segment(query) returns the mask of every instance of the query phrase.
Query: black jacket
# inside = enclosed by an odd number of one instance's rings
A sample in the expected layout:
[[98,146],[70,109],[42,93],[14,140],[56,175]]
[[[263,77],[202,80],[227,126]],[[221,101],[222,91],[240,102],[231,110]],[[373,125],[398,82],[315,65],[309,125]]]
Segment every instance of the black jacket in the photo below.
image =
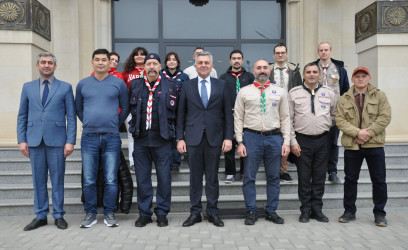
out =
[[[234,107],[237,94],[236,91],[236,77],[230,74],[233,73],[239,74],[241,72],[233,72],[231,71],[232,67],[230,66],[227,70],[227,72],[221,75],[219,79],[221,79],[225,81],[227,86],[227,90],[230,96],[230,99],[232,108]],[[239,78],[240,84],[240,88],[242,88],[253,83],[255,79],[254,75],[250,72],[247,72],[243,67],[241,71],[243,73],[242,74]]]
[[[341,96],[346,92],[348,91],[350,87],[349,85],[349,81],[346,69],[344,67],[344,62],[342,61],[336,60],[331,58],[331,60],[335,65],[337,68],[339,72],[340,77],[339,81],[340,85],[340,96]],[[319,58],[318,60],[314,62],[314,63],[318,64],[320,60]]]

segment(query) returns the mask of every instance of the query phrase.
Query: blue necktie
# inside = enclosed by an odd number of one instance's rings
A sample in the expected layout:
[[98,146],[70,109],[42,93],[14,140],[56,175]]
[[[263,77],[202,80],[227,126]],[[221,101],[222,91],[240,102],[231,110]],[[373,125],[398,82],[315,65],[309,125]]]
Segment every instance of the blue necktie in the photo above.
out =
[[207,107],[208,101],[208,96],[207,89],[205,84],[206,82],[206,80],[202,80],[201,83],[201,96],[202,102],[205,108]]
[[46,102],[49,92],[49,88],[48,85],[49,81],[48,80],[44,80],[44,87],[42,99],[42,105],[44,106]]

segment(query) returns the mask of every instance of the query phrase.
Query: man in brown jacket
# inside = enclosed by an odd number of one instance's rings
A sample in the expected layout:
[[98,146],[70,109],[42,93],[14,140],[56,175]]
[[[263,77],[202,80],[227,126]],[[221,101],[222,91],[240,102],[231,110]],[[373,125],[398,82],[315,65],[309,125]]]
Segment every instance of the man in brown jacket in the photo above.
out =
[[373,194],[375,225],[384,227],[387,226],[386,213],[384,209],[387,199],[386,169],[385,162],[384,144],[385,138],[385,129],[391,121],[391,108],[386,97],[385,93],[370,84],[371,78],[369,70],[365,67],[358,67],[353,71],[352,78],[353,85],[340,99],[337,107],[336,122],[337,126],[343,133],[341,141],[345,149],[344,156],[345,171],[344,196],[344,205],[345,211],[343,215],[339,218],[339,222],[346,223],[355,219],[356,208],[355,204],[357,196],[357,183],[364,158],[366,160],[373,185]]

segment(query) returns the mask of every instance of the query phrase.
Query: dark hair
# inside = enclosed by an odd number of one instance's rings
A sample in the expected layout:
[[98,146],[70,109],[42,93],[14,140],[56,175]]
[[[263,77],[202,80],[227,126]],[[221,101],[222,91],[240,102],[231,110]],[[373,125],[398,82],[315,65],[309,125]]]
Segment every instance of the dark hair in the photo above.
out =
[[113,55],[118,57],[118,63],[120,61],[120,57],[118,53],[114,52],[110,52],[110,56],[112,56]]
[[285,47],[285,52],[287,52],[287,48],[285,44],[281,43],[280,43],[276,45],[273,50],[273,53],[275,53],[275,49],[278,47]]
[[165,65],[163,66],[168,67],[166,66],[167,62],[168,61],[170,60],[170,56],[173,55],[175,58],[177,62],[177,67],[181,67],[181,65],[179,57],[177,53],[175,52],[169,52],[165,57],[165,62],[164,60]]
[[318,68],[319,74],[321,72],[320,68],[317,63],[313,62],[312,62],[310,63],[309,63],[304,66],[303,73],[305,72],[306,68],[306,67],[310,67],[315,66]]
[[94,51],[92,55],[92,59],[94,59],[95,55],[104,54],[106,55],[109,60],[110,60],[110,54],[108,50],[106,49],[98,49]]
[[235,49],[237,50],[233,50],[230,54],[230,60],[232,56],[232,55],[236,53],[242,54],[241,55],[243,59],[244,57],[242,51]]
[[193,52],[195,53],[195,51],[199,49],[204,50],[204,48],[202,47],[196,47]]
[[145,48],[141,47],[138,47],[134,49],[133,50],[129,56],[126,60],[124,67],[124,71],[125,71],[129,72],[135,69],[136,64],[134,60],[134,56],[138,54],[138,52],[142,52],[141,53],[146,56],[148,53],[148,52]]

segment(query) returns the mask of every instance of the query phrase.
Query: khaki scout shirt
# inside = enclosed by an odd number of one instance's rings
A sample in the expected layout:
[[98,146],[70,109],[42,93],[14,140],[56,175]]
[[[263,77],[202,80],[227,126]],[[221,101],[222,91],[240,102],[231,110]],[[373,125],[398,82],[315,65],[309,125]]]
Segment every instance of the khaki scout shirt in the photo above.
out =
[[295,145],[298,144],[295,132],[308,135],[318,135],[330,130],[330,129],[334,124],[334,120],[336,112],[337,99],[335,93],[328,87],[323,86],[319,88],[315,94],[314,101],[314,109],[315,113],[313,114],[311,110],[311,94],[301,85],[293,88],[288,95],[291,128],[290,132],[291,138],[291,145]]
[[330,60],[329,65],[327,70],[326,68],[326,74],[325,76],[323,66],[327,65],[323,65],[321,61],[319,63],[319,67],[321,71],[321,78],[319,82],[322,86],[326,86],[325,83],[326,83],[325,78],[327,81],[327,87],[329,87],[335,92],[337,99],[337,101],[340,97],[340,85],[339,81],[340,77],[340,73],[338,69],[334,63]]
[[290,124],[288,104],[287,96],[287,92],[282,88],[270,85],[265,89],[265,101],[266,113],[261,113],[261,90],[252,84],[247,86],[246,86],[240,90],[237,96],[234,109],[234,123],[235,137],[237,141],[243,141],[243,129],[246,128],[258,131],[270,131],[276,129],[280,129],[284,140],[284,145],[290,145]]

